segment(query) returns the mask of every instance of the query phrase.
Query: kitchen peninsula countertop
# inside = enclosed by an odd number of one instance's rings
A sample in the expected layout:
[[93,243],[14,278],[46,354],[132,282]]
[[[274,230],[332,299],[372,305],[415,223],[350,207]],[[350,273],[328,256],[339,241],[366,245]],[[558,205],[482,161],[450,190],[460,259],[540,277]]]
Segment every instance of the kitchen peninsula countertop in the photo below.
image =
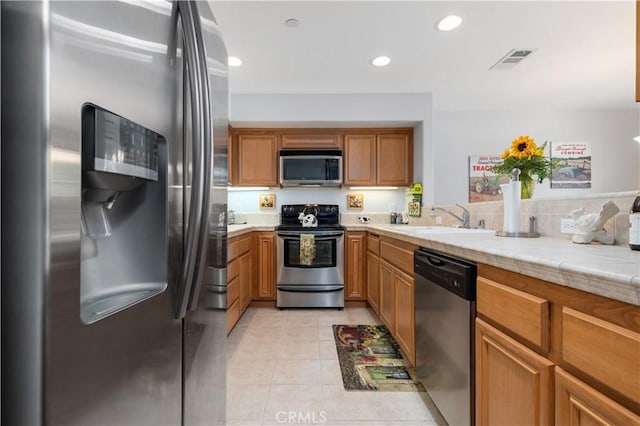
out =
[[415,235],[401,225],[356,225],[346,225],[346,230],[364,230],[405,241],[422,247],[469,260],[494,266],[569,287],[640,306],[640,252],[631,250],[626,246],[601,245],[597,244],[575,244],[568,240],[544,237],[536,238],[516,238],[498,237],[493,234],[437,233],[426,235]]

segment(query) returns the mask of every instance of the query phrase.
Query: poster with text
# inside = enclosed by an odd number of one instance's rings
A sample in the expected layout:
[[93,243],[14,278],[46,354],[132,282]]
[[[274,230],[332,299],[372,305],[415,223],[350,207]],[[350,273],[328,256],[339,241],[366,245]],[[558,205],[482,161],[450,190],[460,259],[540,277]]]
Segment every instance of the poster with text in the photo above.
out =
[[590,143],[584,142],[573,142],[569,143],[551,143],[551,159],[555,161],[555,166],[552,171],[551,182],[551,188],[591,188],[591,148]]
[[501,156],[469,156],[469,202],[497,201],[502,200],[502,193],[500,188],[500,184],[509,182],[508,176],[499,176],[492,172],[493,166],[502,162]]

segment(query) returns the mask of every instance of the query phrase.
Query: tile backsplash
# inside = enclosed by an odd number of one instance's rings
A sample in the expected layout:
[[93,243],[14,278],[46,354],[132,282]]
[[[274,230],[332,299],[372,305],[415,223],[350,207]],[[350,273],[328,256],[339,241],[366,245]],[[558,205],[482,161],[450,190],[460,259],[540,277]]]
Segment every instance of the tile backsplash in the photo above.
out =
[[[614,235],[616,245],[628,245],[629,211],[638,191],[628,192],[605,193],[575,198],[549,198],[522,200],[521,205],[521,222],[523,231],[528,230],[529,222],[528,218],[533,215],[536,219],[537,231],[543,236],[571,240],[572,234],[560,234],[560,220],[569,217],[569,213],[573,210],[584,207],[586,213],[599,211],[608,200],[616,204],[620,211],[612,218],[607,221],[604,228],[610,235]],[[481,219],[485,221],[485,229],[501,230],[503,223],[503,205],[502,201],[465,204],[461,204],[470,211],[470,222],[473,227],[477,226]],[[437,218],[442,218],[440,225],[451,226],[457,226],[461,223],[451,216],[441,211],[437,210],[432,214],[431,206],[423,206],[421,217],[409,217],[409,225],[438,225]],[[360,224],[358,217],[367,216],[372,224],[388,224],[390,220],[389,212],[352,212],[343,210],[341,214],[341,222],[346,225]],[[279,221],[279,213],[248,213],[241,213],[248,223],[259,225],[277,225]],[[461,208],[455,205],[439,205],[460,216],[462,212]]]
[[[612,201],[620,209],[619,213],[605,223],[604,227],[608,234],[614,235],[616,245],[628,245],[629,212],[634,199],[638,194],[637,190],[628,192],[605,193],[577,198],[552,198],[521,200],[521,219],[522,231],[528,230],[530,216],[535,216],[537,224],[537,231],[543,236],[571,240],[572,234],[560,234],[560,221],[564,218],[569,218],[569,213],[575,209],[584,208],[586,213],[599,211],[607,201]],[[486,229],[502,230],[503,222],[503,202],[490,202],[463,204],[469,211],[471,215],[471,226],[477,226],[480,219],[484,219]],[[423,207],[421,218],[410,218],[410,224],[417,225],[435,225],[435,219],[431,214],[431,207]],[[445,213],[436,211],[436,216],[442,217],[442,224],[454,226],[459,225],[459,221]],[[459,206],[453,205],[439,206],[444,207],[460,216],[462,212]]]

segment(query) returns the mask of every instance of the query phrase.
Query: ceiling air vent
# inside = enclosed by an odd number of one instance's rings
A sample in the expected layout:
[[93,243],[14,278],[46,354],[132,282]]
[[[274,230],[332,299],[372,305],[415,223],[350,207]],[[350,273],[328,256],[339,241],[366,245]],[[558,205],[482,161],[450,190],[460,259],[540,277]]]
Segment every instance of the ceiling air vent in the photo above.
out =
[[533,53],[535,49],[512,49],[496,63],[490,67],[490,70],[505,70],[510,69],[522,61]]

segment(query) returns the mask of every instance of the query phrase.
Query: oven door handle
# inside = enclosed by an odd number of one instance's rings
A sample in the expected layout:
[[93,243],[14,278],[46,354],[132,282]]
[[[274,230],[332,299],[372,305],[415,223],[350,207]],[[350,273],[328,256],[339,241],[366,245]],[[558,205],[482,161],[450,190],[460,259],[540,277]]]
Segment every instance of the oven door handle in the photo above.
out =
[[278,285],[277,288],[278,291],[299,292],[320,292],[335,291],[339,291],[344,289],[344,285],[300,285],[296,286],[288,285]]
[[[320,239],[324,237],[330,238],[341,237],[344,235],[344,232],[323,232],[321,233],[311,233],[316,239]],[[299,239],[300,234],[305,234],[304,231],[299,232],[296,231],[292,232],[278,232],[277,235],[283,237],[290,240],[294,238],[286,238],[287,237],[298,237]]]

